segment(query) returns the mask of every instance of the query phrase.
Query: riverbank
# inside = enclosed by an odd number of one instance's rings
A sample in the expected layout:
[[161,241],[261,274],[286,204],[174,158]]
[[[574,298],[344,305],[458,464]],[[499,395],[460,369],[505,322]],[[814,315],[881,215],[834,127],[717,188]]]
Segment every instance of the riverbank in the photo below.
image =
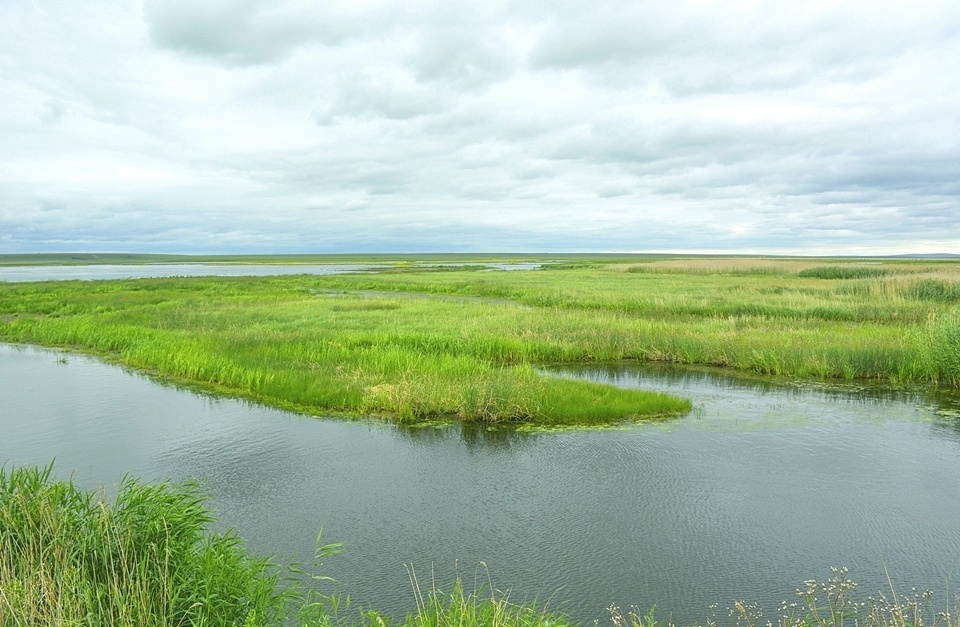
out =
[[409,267],[359,275],[268,277],[201,277],[168,279],[0,284],[0,340],[86,351],[163,379],[314,415],[382,415],[402,422],[447,419],[492,423],[595,424],[642,418],[661,419],[689,411],[690,403],[673,397],[542,376],[539,366],[569,363],[652,361],[716,365],[759,373],[813,378],[866,379],[954,386],[960,385],[960,264],[950,261],[842,261],[739,259],[647,259],[639,261],[585,260],[524,272],[487,271],[474,267]]

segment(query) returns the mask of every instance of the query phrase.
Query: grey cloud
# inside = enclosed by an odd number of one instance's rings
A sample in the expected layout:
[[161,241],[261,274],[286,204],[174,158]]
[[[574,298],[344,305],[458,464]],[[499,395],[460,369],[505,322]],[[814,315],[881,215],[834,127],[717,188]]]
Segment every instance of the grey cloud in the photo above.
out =
[[420,86],[405,86],[397,85],[384,78],[357,76],[348,79],[341,80],[339,92],[330,105],[316,109],[312,115],[317,124],[332,124],[344,118],[357,117],[368,115],[379,116],[396,120],[406,120],[443,111],[446,105],[440,95]]
[[679,39],[678,34],[666,32],[648,26],[648,22],[639,15],[612,11],[608,14],[589,11],[575,19],[551,24],[531,52],[529,60],[534,67],[547,68],[565,68],[594,65],[612,62],[631,63],[638,62],[645,58],[665,54],[671,45]]
[[341,43],[352,35],[363,24],[350,15],[337,14],[318,5],[310,8],[264,0],[206,0],[200,3],[189,0],[148,0],[145,5],[144,16],[151,37],[158,46],[201,57],[206,57],[231,65],[243,65],[273,62],[283,58],[299,46],[311,42],[333,45]]
[[50,124],[54,125],[59,123],[62,119],[64,114],[64,110],[60,102],[56,100],[47,100],[39,114],[40,121],[46,124]]
[[504,79],[512,74],[518,63],[513,52],[499,37],[488,31],[457,28],[427,35],[422,42],[420,50],[410,58],[408,62],[418,80],[424,82],[440,81],[458,88],[474,89]]
[[666,91],[675,96],[684,97],[702,94],[729,94],[791,90],[816,82],[862,82],[877,77],[885,67],[876,57],[868,57],[856,62],[848,58],[840,57],[817,59],[806,58],[799,52],[789,55],[774,53],[768,56],[767,50],[755,50],[756,58],[746,52],[725,56],[708,56],[663,64],[655,79]]
[[863,82],[876,77],[888,68],[895,57],[913,49],[924,49],[931,40],[948,37],[953,31],[937,21],[914,24],[909,30],[845,14],[841,4],[825,16],[811,11],[809,17],[792,5],[777,5],[774,9],[741,16],[735,7],[725,11],[701,12],[681,3],[667,11],[660,4],[607,3],[580,8],[575,19],[549,20],[528,59],[534,68],[583,70],[590,85],[609,89],[644,84],[659,84],[670,93],[680,97],[704,93],[739,93],[797,88],[815,82]]
[[749,154],[750,135],[737,131],[724,130],[718,126],[696,121],[664,123],[647,123],[635,120],[611,118],[573,129],[558,136],[550,142],[547,154],[553,159],[585,161],[600,164],[608,163],[635,166],[653,165],[658,172],[677,167],[680,162],[692,165],[707,162],[738,160],[738,156]]
[[867,188],[879,191],[912,190],[928,195],[960,197],[960,180],[958,180],[957,169],[960,162],[960,150],[954,159],[942,161],[922,158],[916,159],[871,159],[856,164],[843,172],[822,178],[819,184],[838,189],[848,189]]
[[618,185],[606,185],[600,188],[597,193],[597,196],[601,198],[613,198],[630,195],[632,191],[629,187],[622,185]]
[[542,166],[527,166],[513,173],[512,176],[516,179],[522,181],[528,181],[542,179],[550,179],[554,177],[554,171],[550,168],[540,165]]

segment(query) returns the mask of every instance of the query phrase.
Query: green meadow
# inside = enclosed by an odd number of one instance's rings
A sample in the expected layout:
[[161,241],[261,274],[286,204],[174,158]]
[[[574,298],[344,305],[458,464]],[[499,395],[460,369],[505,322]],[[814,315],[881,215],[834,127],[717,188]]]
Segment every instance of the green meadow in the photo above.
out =
[[0,284],[0,341],[66,348],[95,354],[161,379],[313,415],[381,416],[400,421],[457,420],[557,425],[606,423],[639,418],[666,418],[689,410],[689,402],[662,395],[546,376],[543,366],[578,363],[661,362],[718,366],[760,374],[823,379],[865,379],[957,387],[960,383],[960,266],[956,261],[616,257],[577,258],[529,271],[491,271],[443,257],[427,267],[403,260],[375,259],[392,267],[385,271],[333,276],[186,278]]

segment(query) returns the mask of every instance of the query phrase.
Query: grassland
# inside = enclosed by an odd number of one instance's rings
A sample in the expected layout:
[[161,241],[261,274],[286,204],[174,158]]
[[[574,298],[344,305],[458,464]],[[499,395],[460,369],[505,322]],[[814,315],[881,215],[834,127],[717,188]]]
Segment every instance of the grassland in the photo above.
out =
[[0,340],[69,348],[94,353],[163,378],[310,414],[382,415],[405,421],[441,419],[558,424],[590,424],[642,417],[667,417],[686,411],[690,404],[665,396],[543,376],[538,368],[551,364],[653,361],[721,366],[764,374],[818,378],[866,379],[960,387],[960,263],[955,261],[617,257],[571,258],[534,271],[508,272],[456,266],[451,258],[433,269],[399,262],[386,272],[333,276],[202,278],[0,284]]

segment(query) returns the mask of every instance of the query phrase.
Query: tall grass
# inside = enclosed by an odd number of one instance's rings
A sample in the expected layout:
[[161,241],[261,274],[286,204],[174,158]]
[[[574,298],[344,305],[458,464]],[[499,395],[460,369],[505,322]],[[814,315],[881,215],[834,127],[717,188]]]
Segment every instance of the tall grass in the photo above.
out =
[[803,278],[838,279],[858,279],[878,277],[888,274],[888,270],[876,267],[856,266],[820,266],[798,271],[797,276]]
[[955,387],[960,387],[960,307],[956,307],[933,316],[928,324],[927,348],[930,364],[930,369],[938,379]]
[[223,626],[276,624],[284,613],[286,598],[278,589],[277,571],[268,560],[249,557],[236,533],[209,534],[205,527],[213,520],[195,485],[147,485],[129,478],[122,483],[114,503],[108,504],[99,493],[80,489],[70,481],[53,481],[50,467],[0,469],[0,625],[30,625],[155,626],[196,625]]
[[[508,593],[498,593],[488,575],[485,585],[474,581],[473,590],[468,591],[462,579],[457,577],[447,592],[432,585],[429,590],[423,591],[413,568],[408,568],[414,597],[416,602],[416,611],[407,614],[403,620],[394,622],[397,626],[408,627],[572,627],[576,624],[562,613],[547,611],[535,602],[519,603],[512,602]],[[392,622],[374,610],[363,615],[363,623],[369,626],[385,627]]]
[[909,290],[910,295],[919,300],[939,301],[949,303],[956,303],[960,302],[960,282],[956,281],[949,281],[940,279],[926,278],[915,282],[910,285]]

